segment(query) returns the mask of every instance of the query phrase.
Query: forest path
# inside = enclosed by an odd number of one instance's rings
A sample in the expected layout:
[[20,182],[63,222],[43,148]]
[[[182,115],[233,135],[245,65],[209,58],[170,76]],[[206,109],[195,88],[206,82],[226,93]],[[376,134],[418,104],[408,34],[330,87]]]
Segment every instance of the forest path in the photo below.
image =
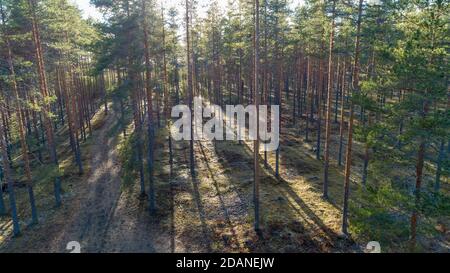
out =
[[123,213],[116,213],[121,210],[121,181],[120,174],[121,166],[118,158],[117,143],[116,135],[110,133],[119,117],[112,109],[108,114],[104,123],[100,129],[94,132],[92,138],[95,140],[91,147],[91,154],[92,156],[90,166],[91,171],[86,181],[80,181],[84,184],[77,194],[77,198],[71,202],[71,213],[66,216],[64,227],[59,231],[57,235],[48,238],[53,238],[50,244],[50,252],[65,252],[66,244],[71,241],[76,241],[80,243],[82,252],[106,252],[110,251],[106,237],[110,235],[111,222],[122,222]]
[[146,208],[147,200],[141,199],[136,203],[136,196],[122,189],[121,163],[118,157],[118,147],[117,132],[113,133],[119,119],[117,114],[112,110],[108,115],[103,125],[93,136],[94,142],[92,147],[91,172],[82,189],[78,194],[79,198],[75,201],[75,205],[72,209],[73,213],[66,221],[68,223],[52,243],[51,252],[64,252],[68,241],[78,241],[81,245],[81,251],[90,253],[107,252],[155,252],[154,242],[157,241],[164,246],[168,239],[164,239],[163,232],[155,230],[157,226],[152,223]]

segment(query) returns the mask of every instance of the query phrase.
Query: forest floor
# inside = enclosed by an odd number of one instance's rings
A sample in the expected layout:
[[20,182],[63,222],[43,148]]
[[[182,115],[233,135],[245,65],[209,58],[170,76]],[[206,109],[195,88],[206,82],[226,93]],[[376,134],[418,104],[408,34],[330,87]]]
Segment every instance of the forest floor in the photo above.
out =
[[73,192],[65,197],[63,207],[56,209],[52,209],[53,213],[41,215],[39,225],[27,227],[20,237],[5,239],[0,246],[0,252],[67,252],[66,247],[69,242],[76,241],[80,243],[82,252],[112,252],[116,251],[125,252],[153,252],[152,244],[154,240],[166,241],[160,233],[151,230],[154,225],[148,223],[150,217],[143,217],[144,210],[140,210],[130,205],[130,200],[121,190],[122,180],[120,176],[121,166],[117,154],[117,136],[109,134],[119,117],[112,110],[106,117],[102,111],[103,120],[97,130],[93,132],[89,154],[91,158],[89,166],[90,171],[79,179],[74,187]]
[[[259,236],[253,231],[252,174],[252,153],[243,142],[195,142],[196,176],[192,179],[189,172],[189,142],[174,142],[174,161],[173,178],[169,176],[169,170],[166,135],[167,131],[161,130],[156,143],[156,173],[158,213],[156,218],[148,215],[146,198],[139,198],[138,184],[122,185],[122,168],[118,155],[120,142],[125,141],[115,128],[118,117],[111,111],[97,130],[93,132],[89,154],[90,158],[89,172],[81,177],[65,197],[63,207],[42,214],[38,225],[24,228],[21,237],[3,239],[0,252],[66,252],[67,242],[79,241],[83,252],[199,252],[220,251],[243,252],[284,252],[361,251],[360,247],[338,236],[340,218],[338,209],[320,198],[320,192],[305,181],[295,183],[276,179],[271,171],[263,171],[261,187],[261,209],[263,232]],[[312,172],[320,166],[303,166]],[[324,223],[324,216],[330,220]],[[319,180],[314,175],[311,180]]]
[[[267,167],[263,161],[261,152],[261,234],[256,234],[253,229],[253,156],[251,143],[232,141],[195,141],[195,154],[196,176],[191,178],[189,167],[189,142],[173,142],[173,171],[170,175],[167,131],[164,127],[158,130],[155,146],[155,174],[157,209],[157,216],[149,216],[147,199],[140,196],[135,172],[128,170],[127,163],[133,161],[134,155],[130,151],[133,125],[127,127],[128,136],[124,138],[117,127],[119,115],[112,111],[106,116],[100,112],[101,119],[86,148],[85,160],[89,168],[85,175],[69,181],[61,208],[40,208],[40,223],[35,226],[24,226],[22,235],[16,239],[10,236],[10,221],[1,219],[0,252],[69,252],[65,246],[71,241],[81,242],[81,252],[363,252],[368,241],[381,239],[356,236],[346,238],[340,235],[343,171],[333,163],[330,172],[330,201],[322,200],[322,162],[315,159],[312,142],[304,142],[296,128],[284,129],[280,162],[280,179],[274,176],[275,154],[269,152]],[[436,252],[450,249],[448,232],[444,231],[433,247]],[[359,186],[352,182],[352,194]]]

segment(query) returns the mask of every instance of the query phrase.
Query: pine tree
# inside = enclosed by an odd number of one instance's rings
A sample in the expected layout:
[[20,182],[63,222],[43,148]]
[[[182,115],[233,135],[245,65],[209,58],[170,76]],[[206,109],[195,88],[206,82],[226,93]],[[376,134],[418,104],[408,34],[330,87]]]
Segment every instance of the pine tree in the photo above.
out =
[[[4,179],[6,181],[8,189],[9,202],[13,224],[13,232],[14,236],[18,236],[20,233],[20,225],[17,212],[14,182],[13,183],[9,159],[7,149],[7,142],[5,138],[5,126],[3,122],[0,122],[0,145],[2,161],[3,165]],[[6,108],[3,97],[0,97],[0,110],[2,117],[4,117]]]
[[[342,228],[342,232],[347,235],[348,233],[348,204],[350,185],[350,180],[352,160],[353,131],[354,119],[354,106],[352,100],[350,107],[350,111],[348,125],[348,139],[346,155],[345,168],[344,194],[343,217]],[[359,80],[360,58],[360,49],[361,29],[363,6],[364,0],[359,0],[358,8],[358,12],[356,29],[356,38],[354,60],[352,83],[351,87],[354,95],[356,95],[359,90]]]
[[326,128],[325,154],[324,165],[324,174],[323,197],[328,200],[328,187],[329,161],[330,147],[331,127],[331,112],[333,81],[333,56],[334,44],[335,22],[336,4],[336,0],[333,0],[332,9],[331,30],[330,37],[328,69],[328,80],[327,105]]
[[254,192],[255,221],[254,228],[258,231],[260,227],[259,210],[259,186],[260,180],[259,151],[259,102],[260,98],[259,89],[259,56],[260,34],[260,30],[259,23],[260,17],[259,12],[260,14],[259,0],[254,0],[255,24],[255,35],[254,54],[254,90],[255,88],[254,97],[254,103],[256,107],[257,115],[257,122],[256,131],[257,129],[256,139],[254,142]]
[[12,52],[8,35],[6,32],[5,15],[3,8],[2,2],[0,0],[0,14],[2,18],[2,30],[6,46],[7,54],[7,60],[9,68],[11,85],[15,102],[16,113],[16,117],[18,125],[19,136],[20,140],[20,144],[22,152],[22,157],[24,161],[24,167],[27,180],[27,185],[32,215],[32,223],[35,224],[38,222],[38,218],[33,187],[33,181],[31,171],[29,155],[28,146],[26,142],[25,130],[24,125],[25,120],[20,103],[19,93],[16,78],[15,68],[14,68]]
[[44,124],[47,142],[51,160],[53,165],[54,187],[54,191],[56,206],[61,206],[61,178],[59,172],[59,168],[58,157],[54,140],[54,134],[51,122],[51,113],[50,108],[46,100],[48,100],[50,96],[48,89],[46,73],[45,69],[43,53],[39,28],[36,13],[36,0],[29,0],[29,6],[31,13],[32,32],[33,38],[36,62],[37,62],[37,69],[39,77],[39,86],[41,94],[44,99],[43,105],[44,117]]

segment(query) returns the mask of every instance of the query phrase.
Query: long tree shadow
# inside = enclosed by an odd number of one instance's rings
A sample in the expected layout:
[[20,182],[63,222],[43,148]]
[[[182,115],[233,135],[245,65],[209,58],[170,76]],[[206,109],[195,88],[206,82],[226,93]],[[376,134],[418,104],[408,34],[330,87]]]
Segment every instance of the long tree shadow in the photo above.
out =
[[[322,161],[317,161],[314,156],[304,151],[306,149],[305,145],[291,142],[286,142],[287,146],[283,147],[283,151],[280,155],[280,175],[277,179],[284,182],[288,181],[302,179],[307,182],[311,190],[319,194],[323,193],[323,165]],[[342,211],[342,205],[339,203],[342,198],[344,176],[334,167],[330,165],[329,174],[329,197],[326,201],[335,208]],[[275,177],[275,169],[276,168],[269,164],[265,170]],[[252,153],[253,151],[247,146],[245,147]],[[284,179],[285,175],[289,179]],[[351,185],[353,189],[355,185]]]
[[[328,227],[322,220],[298,195],[294,190],[290,188],[288,182],[276,179],[270,172],[263,171],[261,179],[261,211],[263,231],[263,238],[264,242],[258,242],[256,246],[252,251],[296,252],[310,252],[337,251],[341,250],[337,245],[335,241],[339,240],[335,231]],[[228,143],[224,145],[218,145],[217,153],[220,157],[231,159],[229,158],[238,157],[246,160],[250,166],[252,155],[249,150],[237,145],[232,145]],[[252,187],[252,183],[244,184],[238,182],[242,174],[238,172],[231,172],[229,181],[235,185],[242,192],[250,205],[253,196]],[[228,160],[224,160],[224,168],[230,168]],[[253,218],[253,210],[247,212],[250,220]],[[315,225],[321,230],[316,231]],[[249,208],[254,208],[251,204]],[[313,224],[309,223],[310,220]]]
[[[318,179],[322,180],[321,169],[321,162],[317,162],[308,155],[299,151],[301,148],[296,145],[289,145],[291,146],[285,147],[287,156],[280,155],[282,164],[280,164],[280,174],[277,178],[274,167],[269,164],[264,170],[270,174],[275,179],[279,181],[279,185],[283,188],[283,191],[293,199],[298,204],[311,220],[327,234],[329,238],[334,240],[339,238],[339,234],[327,226],[310,208],[290,185],[296,181],[300,177],[302,179],[306,179],[311,190],[316,193],[321,194],[323,189],[322,187],[322,183],[316,183]],[[343,177],[334,168],[330,168],[330,177],[336,178],[332,181],[329,189],[331,193],[329,198],[323,201],[331,205],[336,209],[340,211],[342,210],[342,206],[335,201],[334,199],[341,196],[340,192],[336,191],[343,188]],[[294,171],[297,173],[288,175],[293,178],[293,182],[291,182],[283,178],[283,169],[287,169],[288,167],[290,172]],[[316,174],[311,177],[316,178],[316,181],[308,181],[305,176],[307,175],[311,176],[312,172]],[[253,152],[248,145],[244,145],[245,150],[252,155]],[[263,163],[260,157],[260,164],[264,164]],[[337,181],[341,181],[338,184]]]
[[[239,243],[238,236],[236,232],[233,228],[233,224],[230,216],[228,207],[225,203],[223,194],[220,188],[219,183],[216,178],[217,173],[214,172],[210,165],[208,156],[206,155],[204,147],[200,141],[200,149],[203,159],[214,185],[215,190],[219,199],[221,210],[223,213],[225,217],[226,224],[231,231],[232,235],[232,239],[237,245],[238,249],[240,248]],[[228,240],[225,244],[229,244]]]
[[[197,176],[191,177],[189,169],[189,147],[183,142],[173,142],[173,154],[174,162],[173,177],[171,178],[169,195],[171,211],[169,217],[169,225],[171,240],[170,250],[176,253],[179,249],[176,244],[177,240],[184,243],[179,247],[184,247],[183,251],[188,252],[194,251],[207,252],[211,252],[211,232],[207,222],[207,218],[199,188],[201,182]],[[191,198],[188,201],[184,195],[188,193]],[[199,219],[198,226],[194,219]]]
[[197,207],[198,212],[198,216],[201,222],[201,227],[204,238],[203,238],[206,248],[207,252],[211,252],[211,245],[210,230],[206,222],[206,215],[199,190],[198,186],[200,182],[201,181],[194,175],[192,178],[192,187],[193,189],[192,194]]

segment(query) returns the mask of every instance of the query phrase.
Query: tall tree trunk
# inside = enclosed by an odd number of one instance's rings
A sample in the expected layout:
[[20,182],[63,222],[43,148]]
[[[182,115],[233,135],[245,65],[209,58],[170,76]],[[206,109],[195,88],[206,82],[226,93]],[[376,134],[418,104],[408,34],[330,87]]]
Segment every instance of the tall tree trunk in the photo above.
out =
[[[450,155],[450,141],[448,144],[447,151],[446,153],[445,146],[446,142],[445,138],[442,138],[441,141],[439,148],[439,152],[436,169],[435,183],[434,188],[436,194],[438,194],[440,190],[441,184],[442,167],[443,162],[446,162]],[[447,96],[447,101],[446,110],[450,110],[450,91]]]
[[[3,185],[5,172],[4,168],[0,165],[0,216],[6,215],[6,209],[4,201],[3,192]],[[4,136],[4,132],[0,132],[0,141],[3,141]],[[1,119],[0,122],[0,127],[3,123],[3,119]],[[3,116],[3,113],[0,108],[1,115]],[[2,162],[3,165],[6,162]],[[9,165],[5,165],[5,169],[7,166]],[[2,94],[1,91],[0,94]],[[1,95],[0,98],[1,100]]]
[[[191,114],[192,116],[193,105],[192,75],[191,57],[190,38],[190,33],[189,10],[189,0],[185,0],[186,6],[186,38],[187,56],[188,82],[187,91],[189,98],[189,106],[191,110]],[[193,118],[191,115],[191,121],[190,128],[191,126],[190,139],[190,171],[192,176],[196,175],[195,174],[194,150],[194,139],[193,122]]]
[[[120,121],[122,129],[123,137],[126,138],[127,136],[125,120],[125,109],[124,100],[122,96],[119,91],[120,111],[121,111]],[[120,91],[122,84],[122,77],[120,67],[118,63],[116,66],[117,87]]]
[[347,61],[344,59],[343,67],[343,71],[341,89],[341,100],[340,104],[341,104],[340,120],[339,141],[338,163],[339,166],[342,166],[343,143],[344,137],[345,116],[345,106],[346,86],[346,72],[347,74],[346,68]]
[[[268,19],[268,14],[267,10],[268,0],[264,0],[264,70],[263,75],[264,77],[263,84],[264,99],[264,103],[266,106],[269,102],[269,82],[268,61],[268,22],[267,17]],[[264,164],[265,168],[268,168],[268,155],[266,150],[264,150]]]
[[424,161],[425,151],[425,139],[422,138],[420,142],[419,148],[417,156],[416,170],[416,174],[415,197],[415,202],[410,222],[410,233],[411,231],[410,240],[410,245],[411,251],[414,251],[416,247],[417,225],[418,212],[420,203],[420,197],[422,180],[423,172]]
[[78,166],[78,170],[80,175],[84,173],[81,157],[81,153],[78,139],[76,131],[77,131],[76,121],[74,119],[75,111],[75,103],[73,99],[73,96],[70,91],[73,86],[73,80],[72,73],[70,68],[70,64],[67,64],[68,70],[68,75],[69,83],[66,84],[65,79],[65,72],[63,68],[61,79],[65,88],[63,88],[63,93],[65,98],[67,114],[68,123],[69,131],[69,140],[71,144],[75,157],[76,162]]
[[[370,147],[368,141],[368,139],[366,139],[364,146],[364,155],[363,166],[362,181],[362,185],[366,187],[368,175],[368,171],[370,156]],[[369,111],[368,116],[368,124],[370,127],[371,123],[371,116]]]
[[168,75],[167,68],[166,45],[165,23],[164,18],[164,10],[163,7],[161,12],[162,20],[162,28],[163,58],[164,80],[163,84],[164,98],[164,115],[166,120],[166,124],[168,135],[169,158],[170,174],[171,178],[173,171],[173,153],[172,149],[171,128],[170,105],[170,91],[168,87]]
[[[307,58],[307,79],[305,95],[306,99],[309,95],[311,97],[310,102],[311,100],[310,108],[311,106],[311,113],[312,111],[313,103],[312,105],[313,97],[311,85],[311,58],[309,55]],[[305,103],[306,120],[305,129],[305,141],[308,142],[309,140],[309,126],[310,120],[313,118],[309,115],[307,107],[309,103]]]
[[[353,134],[354,112],[354,104],[353,99],[350,104],[350,113],[348,131],[348,141],[346,155],[345,173],[344,188],[344,197],[342,231],[344,234],[348,235],[348,204],[350,185],[350,181],[352,158],[352,150]],[[359,62],[360,54],[361,24],[362,18],[362,12],[363,4],[364,0],[359,0],[358,12],[357,27],[355,49],[354,70],[353,75],[352,92],[359,92],[359,72],[360,66]]]
[[153,100],[152,98],[153,94],[151,86],[151,68],[149,52],[148,38],[148,30],[146,16],[147,18],[146,7],[146,0],[142,0],[143,20],[144,49],[145,63],[145,86],[147,98],[147,112],[148,118],[147,122],[148,132],[148,160],[147,158],[149,181],[149,206],[150,214],[154,215],[156,211],[156,205],[154,183],[154,166],[153,162],[154,152],[154,140],[153,117]]
[[[142,125],[139,108],[140,101],[139,100],[139,89],[137,85],[138,81],[138,74],[135,67],[135,61],[133,58],[132,45],[130,44],[128,48],[128,68],[127,68],[130,91],[131,101],[132,105],[133,113],[135,140],[135,150],[137,157],[137,161],[139,174],[140,188],[140,193],[141,197],[145,197],[145,183],[143,162],[142,147]],[[129,20],[131,17],[129,2],[129,0],[127,0],[125,4],[126,13]],[[127,32],[127,38],[130,43],[133,41],[131,35],[131,30]]]
[[[37,115],[36,111],[33,110],[31,115],[32,115],[33,132],[36,143],[38,155],[38,159],[41,164],[43,161],[41,149],[40,144],[41,143],[39,131]],[[29,99],[32,104],[34,104],[34,100],[33,95],[31,95],[30,94]]]
[[254,198],[255,220],[254,227],[257,232],[260,226],[259,211],[259,184],[260,180],[259,151],[259,145],[260,147],[259,138],[259,102],[260,98],[259,89],[259,45],[260,41],[259,32],[259,0],[254,0],[255,23],[255,29],[254,60],[254,103],[256,107],[257,114],[256,116],[257,124],[256,128],[257,132],[256,135],[256,139],[254,142]]
[[319,82],[317,92],[317,130],[316,151],[316,160],[320,160],[321,151],[322,125],[322,110],[323,90],[324,86],[323,79],[323,69],[324,65],[322,60],[319,60],[319,64],[318,79]]
[[[5,140],[6,144],[7,154],[10,166],[10,168],[12,168],[11,151],[11,146],[9,141],[10,137],[9,138],[10,134],[8,132],[9,128],[8,130],[8,115],[9,114],[6,113],[2,114],[1,118],[5,128],[3,133]],[[6,105],[9,105],[8,101],[6,99]],[[9,110],[4,110],[7,111]]]
[[340,87],[340,80],[341,66],[340,57],[338,54],[337,65],[336,77],[337,79],[335,97],[334,116],[334,123],[338,123],[338,113],[339,103],[339,99],[340,91],[339,93]]
[[44,124],[45,130],[50,156],[53,166],[54,186],[54,193],[56,206],[59,207],[61,204],[61,178],[59,172],[59,166],[58,159],[55,142],[54,141],[54,136],[51,118],[50,115],[50,106],[45,102],[49,95],[47,84],[43,54],[41,43],[39,30],[38,23],[36,17],[36,0],[29,0],[30,10],[31,8],[31,14],[32,32],[35,50],[39,80],[39,88],[42,96],[44,100],[44,104],[43,108],[44,112]]
[[[0,122],[0,146],[2,157],[4,175],[4,179],[7,183],[11,213],[13,224],[13,232],[14,236],[18,236],[20,233],[20,226],[17,211],[15,196],[14,187],[14,183],[12,178],[10,164],[7,152],[7,143],[5,137],[5,127],[3,122]],[[3,110],[0,110],[2,115],[5,115]],[[2,108],[5,106],[2,101]]]
[[[426,144],[427,139],[423,135],[420,139],[419,148],[418,147],[416,166],[416,174],[415,195],[415,199],[413,211],[411,216],[410,225],[410,233],[411,231],[410,240],[410,249],[412,253],[415,250],[416,246],[417,229],[418,213],[419,215],[421,196],[421,191],[423,176],[423,172],[425,156]],[[424,121],[427,116],[429,109],[428,103],[426,100],[423,104],[423,108],[421,116]]]
[[[32,219],[32,223],[35,224],[38,222],[38,218],[37,213],[33,188],[33,181],[31,172],[29,156],[28,151],[28,146],[26,142],[25,134],[24,129],[24,119],[22,115],[21,108],[19,101],[20,100],[17,91],[17,86],[14,79],[12,80],[13,90],[14,90],[14,94],[16,101],[16,111],[17,125],[19,132],[19,136],[20,144],[22,152],[22,158],[24,161],[24,167],[26,178],[30,204]],[[13,71],[11,77],[15,77]]]
[[329,50],[328,73],[328,87],[327,97],[326,132],[326,136],[324,156],[324,171],[323,194],[323,198],[328,199],[328,191],[329,165],[330,145],[331,129],[332,131],[331,124],[331,114],[332,110],[331,106],[332,102],[333,80],[333,60],[334,40],[335,24],[335,20],[336,0],[333,0],[332,16],[331,29]]
[[25,119],[23,115],[22,108],[20,104],[20,100],[15,71],[9,37],[8,37],[6,32],[4,28],[5,26],[5,16],[2,4],[0,0],[0,8],[2,19],[3,32],[3,36],[5,41],[7,52],[7,60],[10,72],[10,78],[14,97],[15,101],[16,113],[17,125],[19,133],[19,138],[22,152],[22,156],[24,163],[24,168],[27,181],[27,186],[29,197],[32,219],[32,223],[35,224],[38,222],[38,218],[33,188],[33,182],[30,165],[29,154],[28,146],[26,142],[25,129],[24,123]]

